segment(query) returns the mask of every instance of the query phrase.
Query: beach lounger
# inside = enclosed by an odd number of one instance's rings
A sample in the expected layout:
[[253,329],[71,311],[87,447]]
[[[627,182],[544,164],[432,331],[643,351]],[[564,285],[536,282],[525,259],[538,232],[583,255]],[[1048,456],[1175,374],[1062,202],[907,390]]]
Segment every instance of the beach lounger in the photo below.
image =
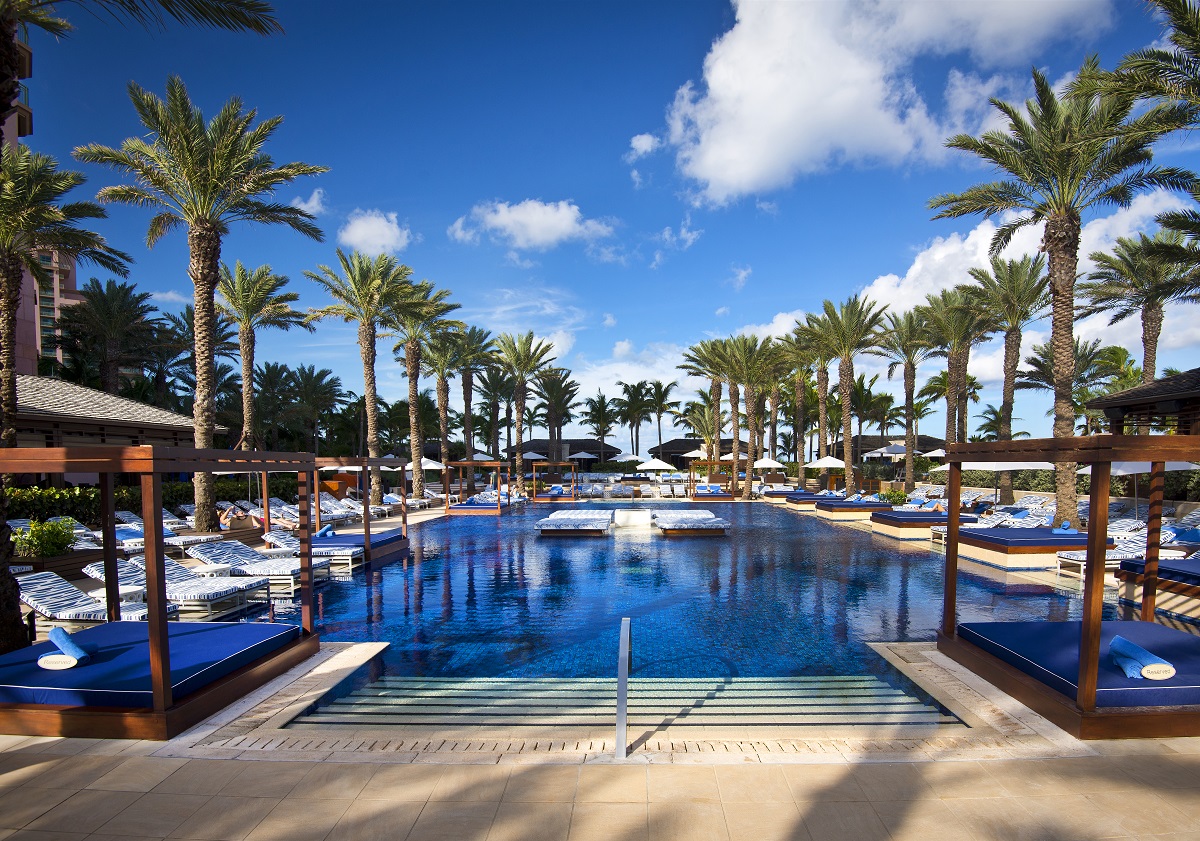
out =
[[[268,554],[260,552],[234,539],[217,544],[191,547],[187,551],[190,556],[206,564],[219,564],[228,565],[231,576],[264,577],[269,579],[274,594],[285,593],[290,596],[300,589],[301,560],[286,548],[271,549]],[[311,561],[315,579],[319,570],[324,570],[328,579],[330,563],[328,559],[315,558]]]
[[[179,550],[183,550],[190,546],[221,541],[224,536],[217,534],[205,534],[179,535],[164,526],[163,533],[163,545]],[[144,549],[144,532],[141,525],[129,525],[121,524],[116,527],[115,534],[116,540],[126,552],[136,552]],[[97,541],[102,542],[103,538],[102,532],[92,532]]]
[[[36,572],[17,576],[21,601],[38,614],[53,622],[66,624],[107,621],[107,608],[105,603],[91,597],[54,572]],[[145,621],[148,614],[148,606],[144,604],[126,603],[121,605],[121,620]],[[178,606],[168,605],[167,610],[169,615],[178,613]]]
[[[248,590],[243,580],[235,581],[227,577],[219,578],[176,576],[165,576],[166,598],[188,614],[203,615],[208,619],[239,613],[248,603],[245,594],[263,586],[261,582]],[[146,588],[147,584],[144,566],[144,556],[135,556],[138,562],[117,560],[118,581],[120,585]],[[90,577],[100,581],[106,581],[103,562],[98,562],[85,566],[82,571]]]

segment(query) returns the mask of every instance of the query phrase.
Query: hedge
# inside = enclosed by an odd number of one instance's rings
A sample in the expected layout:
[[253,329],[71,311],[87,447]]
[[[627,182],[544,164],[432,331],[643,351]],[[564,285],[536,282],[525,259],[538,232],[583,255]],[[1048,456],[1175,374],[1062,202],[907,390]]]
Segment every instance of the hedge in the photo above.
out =
[[[7,491],[8,517],[15,519],[45,520],[50,517],[66,515],[86,524],[98,525],[100,518],[99,489],[90,487],[64,488],[35,488],[12,488]],[[249,488],[245,479],[219,477],[214,480],[214,490],[217,501],[230,501],[258,496],[260,486],[256,483]],[[163,482],[162,489],[164,507],[172,509],[181,504],[194,502],[194,485],[190,482]],[[141,493],[139,487],[119,486],[115,488],[115,509],[141,512]],[[296,479],[293,475],[281,474],[269,478],[270,495],[289,500],[295,499],[297,491]]]

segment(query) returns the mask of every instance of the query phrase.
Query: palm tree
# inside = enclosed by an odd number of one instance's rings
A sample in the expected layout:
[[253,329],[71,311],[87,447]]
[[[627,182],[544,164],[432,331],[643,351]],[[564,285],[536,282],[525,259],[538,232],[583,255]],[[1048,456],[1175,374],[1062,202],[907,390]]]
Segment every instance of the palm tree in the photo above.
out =
[[[1122,373],[1122,361],[1127,352],[1116,346],[1102,346],[1100,339],[1084,342],[1075,337],[1072,345],[1074,374],[1071,399],[1074,413],[1082,413],[1085,402],[1092,397],[1094,391]],[[1033,346],[1031,355],[1024,360],[1027,369],[1019,371],[1016,388],[1020,390],[1054,391],[1057,365],[1050,343]]]
[[[979,285],[968,288],[968,295],[974,298],[979,308],[993,315],[993,329],[1004,333],[1002,400],[995,440],[1002,441],[1012,440],[1011,429],[1017,371],[1020,361],[1020,349],[1024,329],[1045,316],[1051,305],[1044,258],[1041,254],[1034,256],[1026,255],[1019,260],[991,257],[991,271],[980,267],[972,268],[969,272]],[[1012,471],[1002,471],[999,476],[999,501],[1004,504],[1013,504]]]
[[[472,459],[474,454],[475,442],[473,403],[474,376],[483,371],[492,360],[495,344],[490,332],[480,327],[469,326],[456,334],[458,343],[457,354],[458,372],[461,378],[463,401],[463,434],[466,450],[465,458]],[[467,482],[466,493],[471,494],[475,492],[474,471],[467,472]]]
[[[721,405],[723,381],[721,352],[722,346],[721,340],[704,340],[689,348],[683,355],[683,363],[678,366],[680,370],[709,381],[708,403],[717,417],[721,414]],[[717,456],[710,454],[713,459]]]
[[314,365],[301,365],[292,372],[292,389],[295,400],[292,410],[304,423],[309,434],[313,453],[319,453],[320,430],[322,419],[333,414],[345,401],[345,396],[340,378],[334,375],[332,371],[324,368],[317,370]]
[[[863,426],[871,418],[878,396],[873,390],[878,380],[878,375],[873,375],[871,381],[867,382],[864,374],[858,374],[851,385],[850,396],[851,394],[850,407],[852,420],[857,420],[858,430],[859,452],[854,452],[852,444],[852,454],[856,464],[862,459]],[[875,348],[868,348],[868,352]]]
[[947,391],[946,443],[967,439],[967,389],[970,352],[973,346],[986,340],[988,333],[995,328],[993,314],[975,305],[964,285],[953,289],[943,290],[937,295],[927,295],[927,303],[916,308],[917,317],[925,325],[928,343],[934,347],[933,356],[946,357]]
[[158,323],[152,316],[158,311],[150,302],[151,294],[137,292],[134,284],[118,283],[110,279],[103,286],[93,277],[80,291],[81,301],[63,309],[56,326],[61,332],[90,339],[98,358],[100,389],[111,394],[119,393],[120,368],[139,363],[153,340]]
[[[1052,303],[1051,345],[1054,350],[1054,437],[1067,438],[1074,435],[1072,349],[1076,278],[1082,213],[1095,206],[1128,206],[1138,191],[1156,187],[1181,190],[1193,184],[1191,174],[1175,168],[1150,166],[1152,143],[1179,124],[1179,110],[1157,105],[1131,117],[1135,99],[1124,94],[1102,93],[1097,97],[1077,92],[1058,98],[1045,74],[1033,69],[1035,96],[1023,108],[994,98],[992,104],[1008,122],[1007,131],[991,130],[977,138],[962,133],[947,140],[947,146],[972,153],[995,166],[1005,180],[975,185],[960,193],[938,195],[929,202],[939,218],[1016,213],[998,228],[991,245],[992,255],[998,255],[1019,229],[1044,222],[1042,249],[1047,255]],[[1075,464],[1062,463],[1056,469],[1056,505],[1065,517],[1077,509]]]
[[[316,283],[333,299],[334,303],[310,311],[304,322],[308,325],[317,320],[333,317],[357,325],[357,338],[363,370],[368,457],[377,458],[381,455],[379,440],[379,409],[376,377],[377,341],[394,307],[412,291],[411,269],[388,255],[381,254],[373,259],[357,251],[347,254],[339,248],[336,252],[339,271],[327,265],[319,265],[317,272],[305,271],[305,276]],[[379,469],[371,468],[371,505],[382,502],[382,482]]]
[[[186,226],[190,256],[188,273],[194,285],[196,348],[195,445],[202,449],[212,447],[215,409],[215,369],[211,343],[215,317],[215,291],[219,276],[221,243],[232,222],[241,221],[285,225],[317,241],[324,237],[310,214],[296,207],[273,202],[274,192],[301,176],[319,174],[328,168],[296,162],[277,166],[263,148],[283,119],[271,118],[252,128],[256,111],[244,112],[241,100],[233,97],[207,125],[201,110],[192,104],[181,78],[169,77],[165,102],[132,82],[128,91],[141,122],[151,136],[128,138],[116,149],[93,143],[74,150],[80,161],[107,165],[132,176],[137,185],[114,185],[99,190],[100,201],[124,203],[157,210],[149,224],[146,246],[151,247],[171,230]],[[215,531],[217,526],[211,474],[197,473],[195,478],[198,530]]]
[[916,373],[918,366],[931,356],[933,352],[924,327],[913,310],[900,314],[888,313],[886,325],[880,334],[877,347],[867,351],[889,361],[887,374],[890,380],[899,366],[902,370],[904,393],[905,450],[905,490],[909,492],[915,489],[914,461],[917,444],[917,422],[915,406]]
[[466,325],[444,317],[462,305],[447,302],[451,290],[436,288],[430,281],[424,280],[408,288],[399,301],[391,306],[386,315],[386,326],[401,339],[392,350],[405,363],[408,382],[408,400],[410,416],[410,454],[413,466],[413,494],[419,498],[424,495],[424,477],[422,471],[416,469],[423,457],[423,438],[418,416],[419,380],[422,346],[437,334],[461,329]]
[[538,372],[533,387],[534,392],[542,401],[539,407],[544,410],[550,443],[547,455],[550,461],[563,461],[562,442],[562,427],[574,419],[573,411],[581,405],[576,399],[579,389],[579,384],[571,378],[571,372],[565,368],[549,367]]
[[603,393],[598,391],[595,397],[586,398],[584,402],[585,410],[581,418],[582,423],[600,440],[601,446],[599,455],[602,462],[607,437],[612,431],[618,420],[618,414],[615,402],[606,397]]
[[[739,382],[744,388],[746,426],[749,434],[747,459],[750,466],[757,459],[759,451],[759,432],[761,425],[759,419],[760,391],[770,382],[770,339],[760,341],[757,336],[738,335],[727,340],[725,354],[732,382]],[[734,454],[733,475],[735,489],[738,469],[738,431],[736,423],[734,429]],[[742,486],[742,499],[750,500],[753,483],[749,480]],[[731,395],[736,395],[736,386],[731,385]]]
[[242,382],[242,420],[241,449],[255,450],[257,424],[254,401],[254,361],[256,342],[256,331],[261,328],[278,328],[286,331],[297,325],[312,329],[302,314],[290,306],[299,299],[298,293],[281,291],[289,283],[288,277],[274,274],[269,264],[250,271],[238,260],[232,270],[225,264],[221,265],[216,304],[218,312],[237,325]]
[[[1013,440],[1023,438],[1030,438],[1030,433],[1022,431],[1011,431],[1011,421],[1020,419],[1008,417],[1008,431],[1002,431],[1004,424],[1003,409],[987,404],[984,410],[976,417],[982,421],[976,431],[977,440],[988,441]],[[1008,436],[1002,438],[1002,434]],[[1011,474],[1011,471],[1004,471]]]
[[1154,381],[1157,368],[1157,349],[1163,323],[1165,305],[1172,300],[1186,296],[1189,272],[1185,264],[1162,257],[1162,249],[1183,246],[1183,235],[1176,231],[1158,231],[1152,239],[1143,233],[1137,239],[1122,237],[1118,239],[1111,253],[1093,252],[1088,257],[1098,266],[1079,287],[1078,292],[1088,303],[1079,310],[1080,319],[1103,311],[1110,314],[1109,324],[1113,325],[1132,316],[1139,316],[1141,322],[1143,354],[1142,369],[1143,384]]
[[[515,445],[513,451],[518,459],[523,449],[524,415],[528,384],[540,371],[554,361],[553,345],[542,340],[536,340],[531,330],[520,335],[506,333],[496,338],[498,361],[513,381],[513,401],[515,412]],[[524,472],[518,469],[516,486],[517,494],[525,494]]]
[[275,422],[264,426],[263,444],[267,450],[278,450],[283,419],[285,420],[296,403],[294,395],[295,385],[294,375],[285,364],[267,362],[254,370],[254,388],[255,412],[257,416],[273,418]]
[[[449,402],[449,380],[458,370],[459,333],[452,331],[440,331],[429,336],[423,343],[421,359],[421,367],[424,374],[435,378],[435,393],[438,415],[439,443],[439,455],[441,463],[446,464],[450,461],[449,420],[450,411]],[[473,454],[468,452],[468,458]]]
[[486,410],[490,432],[488,446],[494,457],[499,458],[501,422],[500,417],[502,405],[511,405],[514,383],[511,377],[497,364],[493,363],[484,368],[480,381],[480,395]]
[[662,416],[672,413],[679,405],[679,401],[670,401],[671,392],[679,385],[675,380],[665,384],[660,380],[655,380],[650,383],[649,398],[649,410],[655,416],[658,433],[658,446],[660,450],[660,459],[662,454],[663,437],[662,432]]
[[802,334],[794,330],[779,341],[780,352],[787,367],[792,381],[794,410],[793,425],[797,462],[803,463],[804,459],[803,442],[806,436],[808,415],[807,400],[810,385],[809,376],[813,366],[813,353]]
[[853,361],[855,356],[873,347],[883,326],[885,308],[856,294],[837,307],[827,299],[823,304],[823,314],[819,316],[809,315],[802,329],[809,342],[814,346],[822,347],[829,357],[839,359],[839,392],[842,414],[843,460],[846,466],[846,492],[851,495],[856,489],[851,448],[851,388],[855,378]]

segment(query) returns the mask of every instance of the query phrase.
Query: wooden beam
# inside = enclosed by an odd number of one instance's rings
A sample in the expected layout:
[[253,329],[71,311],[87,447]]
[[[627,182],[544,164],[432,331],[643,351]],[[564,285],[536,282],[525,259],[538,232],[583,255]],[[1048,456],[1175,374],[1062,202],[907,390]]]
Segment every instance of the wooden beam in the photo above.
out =
[[[1100,638],[1103,603],[1111,472],[1111,464],[1106,461],[1092,465],[1089,505],[1088,539],[1083,598],[1083,608],[1076,704],[1084,712],[1095,711],[1100,651]],[[1068,514],[1056,512],[1056,520],[1070,519]]]
[[961,483],[962,469],[960,464],[951,463],[948,471],[947,502],[947,531],[945,549],[946,554],[942,619],[942,633],[950,638],[956,635],[956,608],[959,535],[961,518],[960,513]]
[[156,473],[141,475],[142,511],[148,616],[149,660],[154,712],[161,712],[173,706],[168,629],[167,603],[165,583],[162,513],[161,475]]
[[298,501],[300,519],[299,526],[300,551],[301,619],[302,629],[309,634],[314,632],[313,597],[312,544],[312,532],[311,513],[313,504],[312,487],[316,478],[315,473],[301,470],[297,475]]
[[115,505],[114,474],[110,473],[99,474],[100,511],[101,533],[104,572],[105,576],[105,596],[108,621],[119,621],[121,612],[119,589],[120,585],[117,567],[117,551],[115,533]]
[[263,534],[265,535],[271,528],[270,521],[269,480],[269,473],[264,470],[261,474],[261,502],[264,516],[263,521]]
[[1139,618],[1143,621],[1154,621],[1161,537],[1162,507],[1165,485],[1165,462],[1154,462],[1151,466],[1151,474],[1147,531],[1147,547],[1145,559],[1143,592]]

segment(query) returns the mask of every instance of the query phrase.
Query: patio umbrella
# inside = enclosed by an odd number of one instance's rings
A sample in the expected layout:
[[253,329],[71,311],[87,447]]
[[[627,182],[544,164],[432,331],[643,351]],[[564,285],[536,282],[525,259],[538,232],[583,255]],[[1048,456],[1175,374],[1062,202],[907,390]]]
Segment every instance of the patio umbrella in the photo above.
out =
[[490,461],[494,460],[489,454],[477,452],[472,456],[472,461]]
[[546,461],[549,457],[532,451],[530,452],[526,452],[521,455],[524,460],[537,461]]
[[578,453],[572,454],[568,456],[568,460],[574,460],[578,459],[583,460],[596,459],[598,457],[585,451]]
[[420,464],[420,468],[422,471],[429,470],[446,470],[445,465],[427,457],[423,457]]
[[[1151,462],[1112,462],[1111,467],[1111,476],[1125,476],[1132,475],[1134,479],[1134,516],[1136,517],[1139,503],[1138,480],[1138,474],[1151,473]],[[1188,462],[1165,462],[1165,471],[1179,471],[1200,470],[1200,465]],[[1092,466],[1088,465],[1077,471],[1078,474],[1090,474]]]
[[804,465],[805,468],[815,468],[819,469],[830,468],[838,468],[845,469],[845,462],[830,455]]
[[642,471],[674,471],[674,466],[659,459],[655,458],[643,463],[637,465],[637,470]]
[[946,455],[946,450],[939,448],[922,454],[918,454],[928,458],[944,458]]
[[782,469],[786,466],[770,457],[765,457],[757,460],[753,463],[753,468],[758,469]]
[[698,448],[684,454],[681,457],[690,459],[703,458],[707,457],[707,453]]
[[[729,453],[721,456],[720,460],[725,461],[733,461],[733,454]],[[748,454],[743,452],[738,452],[738,460],[744,460],[748,459]]]
[[636,454],[627,453],[622,453],[610,460],[614,462],[625,462],[638,461],[640,462],[642,457]]
[[318,471],[327,471],[346,472],[350,473],[357,472],[361,472],[363,468],[357,465],[338,466],[338,465],[321,466]]

